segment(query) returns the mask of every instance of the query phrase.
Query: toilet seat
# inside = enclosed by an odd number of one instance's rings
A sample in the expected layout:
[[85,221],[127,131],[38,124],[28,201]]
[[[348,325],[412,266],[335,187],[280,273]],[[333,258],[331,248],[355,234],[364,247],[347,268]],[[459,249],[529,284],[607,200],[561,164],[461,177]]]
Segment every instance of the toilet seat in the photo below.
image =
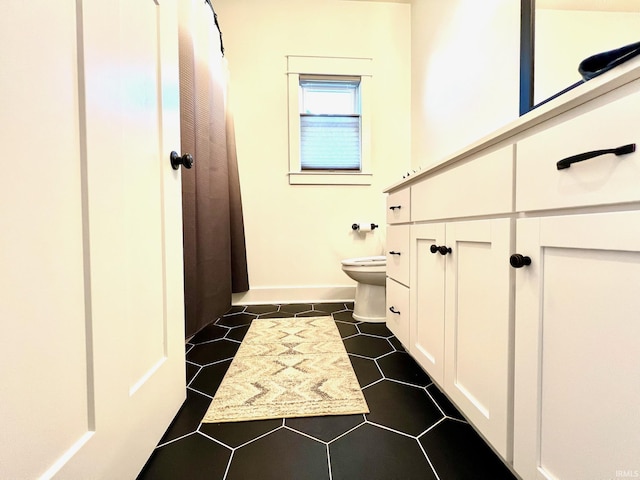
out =
[[371,256],[369,257],[360,257],[345,259],[341,261],[342,265],[347,266],[357,266],[366,267],[368,266],[373,267],[382,266],[386,266],[386,256]]

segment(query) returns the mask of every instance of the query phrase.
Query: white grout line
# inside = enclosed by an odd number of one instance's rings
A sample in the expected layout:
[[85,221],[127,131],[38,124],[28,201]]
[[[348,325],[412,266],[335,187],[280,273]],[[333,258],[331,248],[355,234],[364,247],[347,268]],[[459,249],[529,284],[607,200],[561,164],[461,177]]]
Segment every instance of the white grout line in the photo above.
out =
[[232,447],[217,439],[205,433],[200,430],[200,426],[203,424],[201,422],[195,433],[197,433],[204,437],[209,439],[222,446],[232,451],[232,453],[237,449],[233,447]]
[[322,444],[327,445],[328,445],[328,442],[324,441],[302,431],[296,429],[288,425],[286,425],[286,421],[283,428],[284,429],[299,434],[315,441]]
[[235,450],[232,450],[231,454],[227,463],[227,464],[222,480],[226,480],[226,479],[228,475],[233,458],[235,454]]
[[417,440],[417,436],[414,436],[410,434],[405,433],[387,426],[376,423],[368,419],[367,418],[364,422],[369,424],[380,428],[400,435],[409,438],[416,440]]
[[[412,384],[407,382],[391,378],[385,376],[385,379],[390,381],[391,382],[399,384],[416,388],[423,390],[425,390],[425,387],[421,385]],[[424,392],[427,393],[429,392]]]
[[283,423],[282,425],[271,430],[263,434],[244,443],[234,448],[238,449],[250,444],[264,437],[281,429],[282,429],[286,428],[284,424],[284,420],[283,418]]
[[424,436],[426,434],[436,427],[436,426],[445,421],[448,417],[445,416],[429,427],[424,431],[417,436],[417,438]]
[[214,399],[212,398],[214,397],[195,388],[188,386],[187,385],[187,389],[202,395],[207,397],[211,399]]
[[357,425],[348,430],[327,443],[327,446],[332,443],[338,440],[348,434],[352,432],[367,422],[365,415],[366,414],[362,414],[363,418],[363,421]]
[[165,446],[170,444],[188,437],[196,433],[197,433],[197,431],[193,431],[186,434],[161,444],[159,444],[154,448],[158,449]]
[[424,389],[426,393],[433,402],[444,417],[447,417],[446,413],[444,411],[438,403],[433,397],[426,387],[424,387]]
[[426,452],[423,447],[421,443],[417,438],[416,440],[417,442],[419,447],[426,459],[430,467],[431,467],[432,471],[435,476],[437,480],[441,480],[435,468]]

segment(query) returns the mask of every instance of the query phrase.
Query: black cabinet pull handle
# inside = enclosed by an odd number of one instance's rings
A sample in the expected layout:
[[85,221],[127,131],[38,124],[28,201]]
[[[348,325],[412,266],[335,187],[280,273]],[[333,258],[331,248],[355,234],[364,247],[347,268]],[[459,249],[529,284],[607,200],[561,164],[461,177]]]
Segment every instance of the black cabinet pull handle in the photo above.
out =
[[442,246],[438,246],[434,244],[433,243],[430,247],[430,252],[434,254],[437,253],[441,253],[439,254],[444,255],[452,253],[452,249],[450,247]]
[[401,209],[401,205],[396,205],[398,206],[393,206],[389,207],[390,210],[395,211],[397,209]]
[[181,156],[177,152],[173,151],[170,154],[170,159],[171,165],[174,170],[178,170],[181,164],[187,169],[191,169],[194,164],[194,160],[191,154],[187,153]]
[[392,306],[388,309],[393,313],[396,314],[400,314],[400,311],[395,310],[394,306]]
[[579,162],[603,155],[608,154],[613,154],[617,156],[634,152],[636,149],[636,144],[628,144],[616,148],[592,151],[583,153],[565,158],[557,162],[557,169],[560,170],[569,168],[571,164]]
[[510,263],[513,268],[521,268],[525,266],[527,266],[531,264],[531,258],[527,256],[524,256],[520,254],[514,254],[510,256]]
[[391,251],[388,253],[392,255],[396,255],[400,256],[401,254],[401,252]]

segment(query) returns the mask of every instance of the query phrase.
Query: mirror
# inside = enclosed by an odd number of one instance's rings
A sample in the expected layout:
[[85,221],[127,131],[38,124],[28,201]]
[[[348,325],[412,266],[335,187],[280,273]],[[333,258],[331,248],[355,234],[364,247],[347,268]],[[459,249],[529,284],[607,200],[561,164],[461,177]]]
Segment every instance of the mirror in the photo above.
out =
[[[595,54],[614,49],[640,41],[640,0],[521,0],[522,12],[521,86],[529,75],[529,84],[521,88],[521,114],[582,83],[582,78],[577,68],[581,61]],[[522,99],[528,93],[529,99]]]

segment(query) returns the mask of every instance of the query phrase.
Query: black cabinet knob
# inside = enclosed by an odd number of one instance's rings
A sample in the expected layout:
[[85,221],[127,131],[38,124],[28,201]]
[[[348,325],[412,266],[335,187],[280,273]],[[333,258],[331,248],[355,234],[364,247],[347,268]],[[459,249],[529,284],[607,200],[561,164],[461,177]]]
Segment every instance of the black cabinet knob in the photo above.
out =
[[389,309],[392,313],[396,314],[400,314],[400,311],[396,310],[393,305]]
[[170,155],[171,166],[174,170],[178,170],[181,164],[187,169],[191,169],[194,164],[194,160],[192,155],[188,153],[179,156],[177,152],[172,151]]
[[400,256],[401,254],[401,252],[393,251],[389,251],[389,254],[392,255],[396,255]]
[[401,205],[396,205],[398,206],[390,206],[389,208],[390,210],[395,211],[397,209],[401,209]]
[[440,253],[441,255],[445,255],[449,253],[452,253],[452,249],[449,247],[442,245],[444,246],[438,246],[434,244],[433,243],[430,247],[430,252],[434,254],[436,253]]
[[527,256],[524,256],[520,254],[514,254],[510,256],[510,263],[513,268],[521,268],[525,266],[527,266],[531,264],[531,258]]

